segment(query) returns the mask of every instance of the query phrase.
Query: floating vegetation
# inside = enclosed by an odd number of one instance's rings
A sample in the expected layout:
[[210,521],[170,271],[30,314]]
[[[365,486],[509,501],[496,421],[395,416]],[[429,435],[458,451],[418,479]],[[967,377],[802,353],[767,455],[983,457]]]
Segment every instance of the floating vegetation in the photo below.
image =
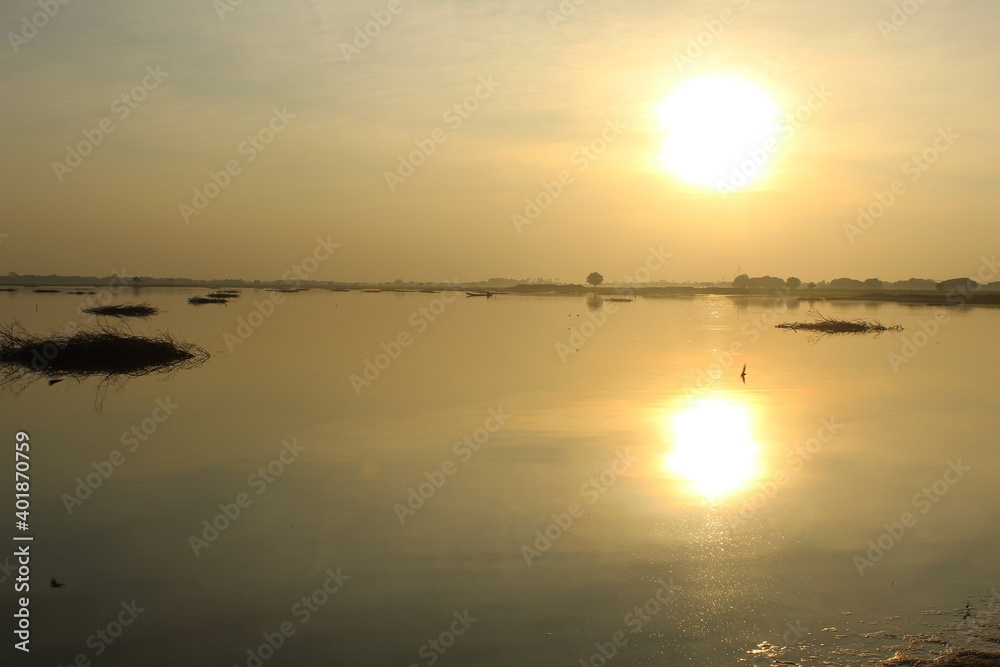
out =
[[961,648],[941,655],[932,660],[924,660],[910,656],[903,652],[898,653],[892,658],[881,663],[888,666],[929,667],[994,667],[1000,664],[1000,652],[984,651]]
[[98,375],[108,382],[157,373],[166,373],[199,365],[209,357],[208,352],[196,345],[178,341],[165,332],[149,337],[135,334],[119,326],[102,325],[94,330],[81,330],[71,334],[33,335],[17,323],[0,327],[0,383],[23,382],[28,383],[40,377],[55,379],[69,378],[82,379]]
[[130,317],[145,318],[160,313],[159,309],[151,306],[146,301],[141,304],[124,304],[101,306],[84,309],[83,312],[98,315],[110,316],[122,318]]
[[36,293],[60,293],[60,290],[52,289],[43,289],[39,288],[41,289],[34,289],[33,292]]
[[877,335],[887,331],[902,331],[903,327],[898,325],[886,326],[876,321],[860,319],[846,320],[826,317],[812,309],[809,314],[815,319],[811,322],[788,322],[775,325],[776,328],[794,331],[805,331],[823,334],[866,334],[873,333]]
[[606,301],[611,302],[622,302],[629,303],[633,301],[634,299],[626,297],[613,297],[611,298],[607,298]]
[[228,298],[204,296],[195,296],[188,299],[188,303],[192,305],[215,304],[228,304]]
[[240,294],[239,290],[231,289],[222,289],[209,293],[204,296],[197,296],[189,298],[188,302],[193,305],[214,304],[227,304],[230,299],[237,298]]
[[195,296],[188,299],[188,302],[193,305],[214,304],[227,304],[230,299],[237,298],[240,294],[239,290],[229,289],[224,289],[211,292],[204,296]]
[[299,287],[298,288],[292,287],[288,287],[286,288],[269,288],[269,291],[273,291],[283,293],[296,293],[301,292],[308,291],[309,288],[305,288]]

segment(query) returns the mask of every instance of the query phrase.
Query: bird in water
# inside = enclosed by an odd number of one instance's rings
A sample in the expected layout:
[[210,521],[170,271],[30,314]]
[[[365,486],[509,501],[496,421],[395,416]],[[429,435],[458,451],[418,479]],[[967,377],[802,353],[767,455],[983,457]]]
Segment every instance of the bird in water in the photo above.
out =
[[65,583],[59,582],[56,578],[52,578],[50,584],[51,587],[56,588],[60,588],[66,585]]
[[747,366],[745,362],[742,371],[741,376],[743,384],[747,383],[746,382],[746,370]]

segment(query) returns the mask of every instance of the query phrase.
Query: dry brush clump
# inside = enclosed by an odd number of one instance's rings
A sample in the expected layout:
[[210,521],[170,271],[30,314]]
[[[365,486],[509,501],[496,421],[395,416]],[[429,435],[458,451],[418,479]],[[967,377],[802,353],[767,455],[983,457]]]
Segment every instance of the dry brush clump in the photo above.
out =
[[71,334],[35,335],[16,323],[0,327],[0,364],[2,368],[2,383],[28,383],[41,377],[82,379],[93,376],[101,376],[105,382],[113,382],[150,374],[166,373],[199,365],[210,356],[204,349],[194,344],[178,341],[167,333],[159,333],[154,336],[137,335],[122,327],[103,324],[92,330],[79,330]]
[[139,304],[123,304],[100,306],[84,309],[82,312],[91,314],[124,318],[128,317],[145,318],[160,313],[159,309],[151,306],[146,302]]
[[231,289],[223,289],[211,292],[203,296],[195,296],[188,299],[188,302],[192,305],[217,304],[228,304],[229,300],[239,297],[240,293],[239,290]]
[[866,334],[871,333],[878,334],[889,331],[895,332],[904,330],[900,325],[886,326],[878,322],[861,319],[847,320],[827,317],[814,310],[809,313],[815,320],[811,322],[787,322],[775,325],[776,328],[794,331],[804,331],[822,334]]
[[188,303],[192,305],[217,304],[228,304],[229,297],[198,296],[188,298]]

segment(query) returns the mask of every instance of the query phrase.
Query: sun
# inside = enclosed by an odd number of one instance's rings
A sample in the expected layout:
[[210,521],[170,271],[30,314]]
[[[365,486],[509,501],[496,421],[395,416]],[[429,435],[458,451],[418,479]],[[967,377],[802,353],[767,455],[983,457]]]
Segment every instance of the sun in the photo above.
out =
[[764,88],[753,82],[731,75],[707,75],[681,83],[658,108],[658,117],[667,134],[661,158],[663,166],[680,181],[697,186],[734,190],[739,189],[763,177],[770,157],[776,147],[781,110]]

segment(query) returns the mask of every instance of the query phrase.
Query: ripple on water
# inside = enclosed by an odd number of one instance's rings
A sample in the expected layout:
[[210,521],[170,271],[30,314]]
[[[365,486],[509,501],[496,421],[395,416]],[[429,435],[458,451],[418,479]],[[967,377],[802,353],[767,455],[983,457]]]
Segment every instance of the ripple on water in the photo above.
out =
[[1000,667],[1000,596],[994,596],[990,601],[985,598],[965,604],[961,609],[946,611],[925,611],[921,625],[927,627],[925,631],[914,634],[912,624],[904,628],[898,617],[889,617],[875,624],[878,629],[829,628],[822,629],[829,634],[819,643],[784,646],[763,642],[754,650],[748,652],[748,662],[755,667],[778,665],[829,665],[853,667],[882,665],[888,667]]

